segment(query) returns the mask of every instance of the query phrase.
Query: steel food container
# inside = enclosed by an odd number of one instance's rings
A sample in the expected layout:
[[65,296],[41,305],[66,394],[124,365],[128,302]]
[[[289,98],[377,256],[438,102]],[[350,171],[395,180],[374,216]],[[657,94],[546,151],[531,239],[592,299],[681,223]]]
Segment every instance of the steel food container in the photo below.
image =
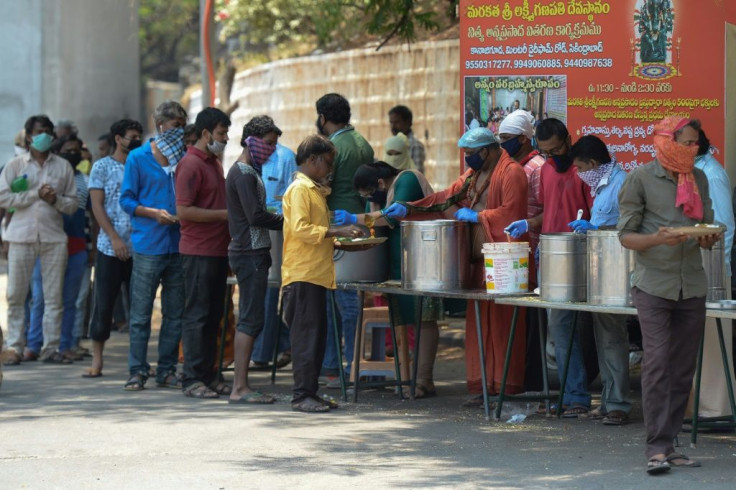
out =
[[708,288],[706,297],[707,301],[717,301],[730,299],[730,282],[727,274],[725,258],[724,238],[715,243],[710,250],[701,248],[702,263],[706,273]]
[[588,231],[587,236],[588,268],[587,273],[587,302],[594,305],[623,306],[629,306],[633,305],[631,298],[631,278],[635,264],[635,252],[622,246],[618,237],[618,230],[608,231]]
[[[389,277],[389,248],[388,241],[364,251],[355,251],[335,250],[333,257],[335,265],[336,280],[338,283],[361,282],[375,283],[387,281]],[[385,227],[377,227],[375,230],[375,237],[388,236],[388,229]]]
[[271,266],[269,270],[268,282],[281,284],[281,269],[282,261],[283,241],[284,239],[282,230],[269,230],[271,245],[270,251],[271,261]]
[[585,234],[571,233],[552,233],[540,235],[540,298],[545,301],[564,302],[584,302],[587,298],[587,242]]
[[433,221],[406,221],[401,223],[402,249],[401,261],[402,273],[402,288],[412,290],[447,290],[470,289],[472,284],[470,256],[470,228],[468,223],[454,220],[435,220]]

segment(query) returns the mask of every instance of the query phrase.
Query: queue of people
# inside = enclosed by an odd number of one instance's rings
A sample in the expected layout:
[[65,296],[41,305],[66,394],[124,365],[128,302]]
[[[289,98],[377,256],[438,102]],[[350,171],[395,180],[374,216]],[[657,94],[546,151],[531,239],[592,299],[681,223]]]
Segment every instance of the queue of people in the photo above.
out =
[[[359,303],[356,292],[336,291],[334,304],[327,293],[336,289],[333,250],[340,247],[337,237],[365,237],[365,227],[388,227],[391,279],[400,278],[400,220],[449,217],[470,223],[473,286],[484,287],[483,243],[516,240],[532,243],[531,263],[538,262],[538,234],[618,228],[622,245],[637,252],[632,294],[641,321],[645,360],[642,372],[643,411],[647,437],[647,471],[656,474],[675,466],[693,467],[699,464],[674,451],[672,441],[681,427],[691,387],[698,341],[704,330],[706,282],[698,247],[709,248],[722,237],[716,234],[692,240],[670,227],[718,220],[727,224],[727,256],[733,240],[733,211],[710,193],[725,177],[708,158],[707,139],[697,120],[666,118],[655,127],[655,161],[626,174],[598,137],[585,135],[574,142],[564,123],[551,117],[539,122],[520,108],[505,116],[496,133],[484,127],[469,128],[457,142],[468,169],[446,189],[435,193],[422,173],[425,151],[411,131],[412,113],[403,105],[388,112],[392,134],[379,161],[368,142],[350,123],[350,103],[342,96],[331,92],[315,102],[317,134],[305,138],[294,153],[277,143],[282,133],[270,116],[256,116],[242,128],[241,153],[225,177],[222,159],[232,121],[216,107],[203,109],[188,128],[186,111],[176,102],[164,102],[153,113],[158,135],[143,143],[141,123],[124,118],[112,125],[105,140],[111,154],[95,162],[88,182],[79,169],[83,144],[73,132],[55,139],[53,123],[46,116],[32,116],[25,124],[27,150],[8,162],[0,176],[0,206],[13,212],[3,239],[9,242],[8,333],[3,362],[8,366],[31,360],[24,355],[34,333],[25,334],[24,306],[30,289],[35,300],[43,294],[41,362],[70,364],[80,333],[74,328],[83,272],[88,259],[84,212],[90,208],[100,229],[95,241],[93,305],[90,326],[93,361],[84,378],[102,377],[104,344],[109,339],[115,301],[121,289],[129,288],[129,377],[122,387],[128,391],[143,391],[149,376],[156,376],[156,386],[181,390],[186,397],[206,399],[225,397],[234,404],[274,404],[275,398],[250,386],[249,369],[267,364],[275,348],[293,363],[293,410],[304,412],[328,412],[338,404],[318,394],[320,377],[334,385],[340,368],[350,373]],[[570,359],[562,406],[553,408],[567,418],[602,419],[607,426],[629,422],[628,332],[620,316],[594,314],[594,328],[603,389],[600,406],[592,408],[580,341],[573,338],[572,311],[550,310],[547,323],[557,359]],[[415,318],[412,301],[390,296],[395,325],[422,328],[416,396],[435,396],[433,370],[442,305],[426,297],[423,318]],[[498,395],[513,308],[486,301],[480,306],[488,392]],[[234,384],[228,384],[216,368],[217,339],[229,270],[237,277],[240,299],[234,349]],[[277,313],[279,289],[268,285],[272,229],[284,231],[281,278],[283,325]],[[509,394],[525,392],[526,344],[515,342],[505,388]],[[162,318],[156,371],[152,373],[147,354],[154,300],[160,285]],[[465,357],[469,407],[482,406],[480,364],[475,356]],[[474,315],[466,316],[466,350],[478,350]],[[522,315],[517,327],[520,337],[541,319]],[[288,331],[288,342],[275,346],[275,331]],[[336,345],[343,345],[347,366],[339,366]],[[177,368],[180,343],[184,357],[180,375]],[[37,260],[40,281],[31,280]],[[340,331],[344,344],[331,337]]]

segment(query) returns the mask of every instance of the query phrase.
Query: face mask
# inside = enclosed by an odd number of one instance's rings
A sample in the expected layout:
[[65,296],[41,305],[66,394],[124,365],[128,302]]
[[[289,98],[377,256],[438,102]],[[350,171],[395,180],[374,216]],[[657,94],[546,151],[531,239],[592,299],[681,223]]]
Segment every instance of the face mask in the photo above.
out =
[[516,137],[508,140],[502,143],[501,142],[501,147],[512,157],[518,153],[522,146],[518,135]]
[[221,141],[213,140],[212,142],[208,143],[207,148],[210,152],[216,155],[222,155],[226,147],[226,143]]
[[386,203],[387,197],[387,192],[384,190],[378,189],[377,188],[369,198],[367,198],[368,201],[382,205]]
[[170,129],[158,135],[155,140],[156,146],[161,153],[167,160],[170,166],[175,166],[187,151],[183,141],[184,129],[179,127]]
[[468,167],[475,171],[477,171],[481,169],[483,165],[485,160],[480,154],[480,150],[475,153],[471,155],[465,156],[465,161]]
[[556,155],[551,157],[555,164],[555,170],[559,173],[563,173],[567,171],[571,165],[572,161],[568,155]]
[[324,128],[324,127],[320,122],[320,117],[319,115],[316,121],[316,125],[318,132],[318,134],[323,135],[325,135]]
[[81,161],[81,153],[71,152],[68,153],[61,153],[58,155],[62,158],[63,158],[69,162],[73,168],[77,168],[76,167]]
[[52,145],[53,140],[53,136],[47,133],[41,133],[32,137],[31,147],[36,150],[42,153],[48,152]]
[[127,146],[127,151],[129,152],[140,147],[142,145],[142,141],[139,139],[133,139],[131,140],[130,140]]
[[27,151],[25,148],[15,145],[14,148],[14,155],[17,156],[27,153]]

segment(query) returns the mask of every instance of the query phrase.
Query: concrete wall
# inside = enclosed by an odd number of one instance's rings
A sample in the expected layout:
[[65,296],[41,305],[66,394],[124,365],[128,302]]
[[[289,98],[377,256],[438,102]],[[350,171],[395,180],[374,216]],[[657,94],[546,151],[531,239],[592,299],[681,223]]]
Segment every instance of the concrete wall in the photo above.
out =
[[82,137],[94,149],[97,137],[108,130],[111,123],[122,117],[140,118],[140,84],[138,26],[138,0],[0,0],[0,45],[5,46],[0,55],[0,135],[0,161],[5,162],[12,154],[12,139],[29,115],[46,112],[55,122],[61,119],[72,119],[76,124]]

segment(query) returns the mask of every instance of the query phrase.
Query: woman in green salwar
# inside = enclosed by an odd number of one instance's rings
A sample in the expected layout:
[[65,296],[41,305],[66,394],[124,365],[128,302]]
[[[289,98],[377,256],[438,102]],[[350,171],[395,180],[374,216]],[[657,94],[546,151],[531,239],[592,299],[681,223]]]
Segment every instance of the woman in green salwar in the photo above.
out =
[[[421,199],[434,192],[425,177],[411,166],[407,166],[402,158],[386,158],[390,163],[379,161],[363,165],[358,168],[354,176],[354,186],[363,198],[369,200],[366,214],[355,215],[339,210],[335,211],[335,224],[361,224],[371,227],[388,226],[389,264],[389,279],[401,280],[401,230],[398,222],[383,215],[381,211],[396,201],[409,202]],[[422,329],[419,348],[419,362],[417,368],[416,399],[436,395],[433,379],[433,368],[436,355],[439,336],[437,321],[442,315],[442,299],[422,297]],[[415,297],[404,295],[389,295],[394,325],[407,327],[416,325]],[[408,147],[404,150],[408,155]]]

